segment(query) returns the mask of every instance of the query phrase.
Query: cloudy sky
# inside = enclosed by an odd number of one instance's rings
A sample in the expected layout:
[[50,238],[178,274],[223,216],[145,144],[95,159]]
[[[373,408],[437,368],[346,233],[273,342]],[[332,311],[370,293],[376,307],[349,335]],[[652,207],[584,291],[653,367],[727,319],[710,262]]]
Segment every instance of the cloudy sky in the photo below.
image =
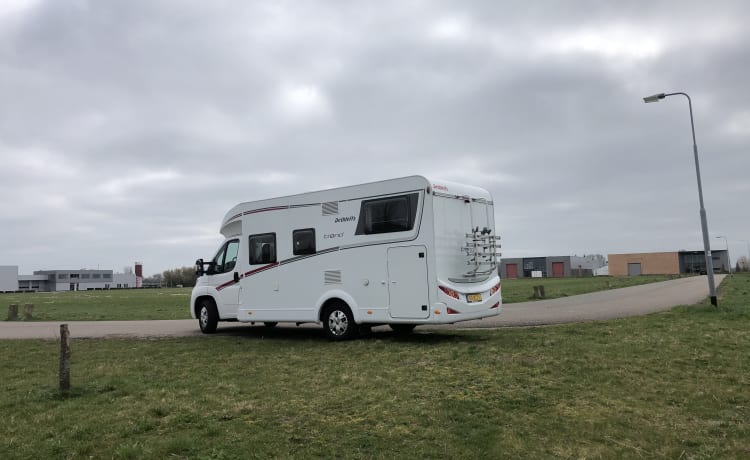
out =
[[482,186],[494,194],[497,227],[506,257],[703,249],[687,99],[677,96],[646,106],[641,97],[659,92],[686,91],[692,96],[708,224],[714,249],[724,249],[726,235],[733,259],[748,251],[750,178],[750,3],[746,1],[536,1],[293,1],[47,1],[3,0],[0,4],[0,248],[0,265],[19,265],[21,274],[52,268],[112,268],[118,271],[141,260],[148,275],[212,256],[221,239],[217,229],[225,212],[238,202],[415,174],[420,174]]

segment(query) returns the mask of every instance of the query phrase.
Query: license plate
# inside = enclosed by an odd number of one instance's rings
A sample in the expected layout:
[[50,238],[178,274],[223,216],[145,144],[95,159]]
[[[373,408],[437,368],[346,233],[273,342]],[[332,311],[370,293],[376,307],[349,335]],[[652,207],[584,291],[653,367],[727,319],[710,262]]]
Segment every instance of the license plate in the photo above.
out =
[[468,302],[470,303],[477,302],[481,302],[482,300],[482,295],[480,294],[468,294],[467,297]]

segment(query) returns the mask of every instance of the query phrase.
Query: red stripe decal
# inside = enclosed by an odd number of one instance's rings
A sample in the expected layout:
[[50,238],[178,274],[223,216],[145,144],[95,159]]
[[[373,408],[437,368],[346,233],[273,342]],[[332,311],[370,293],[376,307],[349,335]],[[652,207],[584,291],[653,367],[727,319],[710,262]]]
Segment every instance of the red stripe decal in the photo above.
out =
[[231,285],[235,284],[235,281],[233,280],[230,281],[216,287],[216,290],[219,291]]
[[[258,273],[275,267],[279,265],[279,263],[272,263],[251,271],[247,272],[241,276],[240,274],[240,279],[251,276]],[[216,287],[216,290],[219,291],[225,288],[237,283],[234,279],[231,280]]]
[[271,268],[275,267],[279,265],[278,263],[271,263],[273,264],[266,265],[257,269],[247,272],[243,275],[243,279],[245,277],[252,276],[252,275]]

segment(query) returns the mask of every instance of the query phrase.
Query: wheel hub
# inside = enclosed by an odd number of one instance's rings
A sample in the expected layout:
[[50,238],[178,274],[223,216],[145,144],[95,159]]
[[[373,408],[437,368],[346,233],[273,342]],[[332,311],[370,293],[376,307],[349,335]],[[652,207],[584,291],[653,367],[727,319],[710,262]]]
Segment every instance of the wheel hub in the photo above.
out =
[[340,310],[334,310],[329,316],[329,328],[333,335],[338,336],[344,335],[348,328],[348,320],[346,314]]

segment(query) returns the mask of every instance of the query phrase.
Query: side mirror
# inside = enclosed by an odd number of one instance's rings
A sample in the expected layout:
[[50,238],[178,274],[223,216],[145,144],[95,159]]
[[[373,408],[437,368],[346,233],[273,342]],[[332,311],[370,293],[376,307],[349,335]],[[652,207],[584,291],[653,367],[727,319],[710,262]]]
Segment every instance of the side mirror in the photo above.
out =
[[196,275],[199,277],[204,275],[205,273],[204,267],[204,263],[203,259],[197,259],[195,263],[196,265]]

